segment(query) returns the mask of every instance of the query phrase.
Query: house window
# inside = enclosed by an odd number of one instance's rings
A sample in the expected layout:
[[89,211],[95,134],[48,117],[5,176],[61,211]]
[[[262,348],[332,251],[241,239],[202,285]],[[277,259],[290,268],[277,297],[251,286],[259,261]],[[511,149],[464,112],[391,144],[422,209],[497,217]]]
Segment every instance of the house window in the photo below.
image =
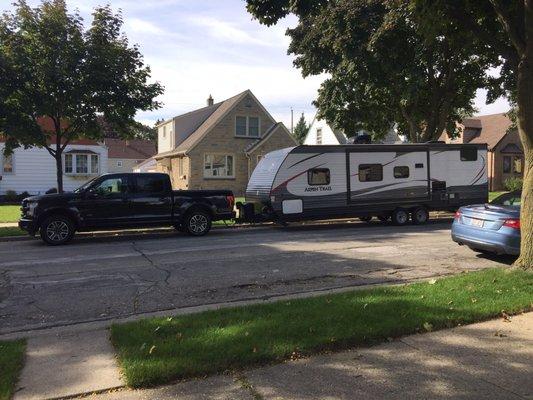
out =
[[184,159],[183,157],[179,157],[178,160],[178,175],[181,177],[184,173]]
[[330,170],[325,168],[316,168],[308,170],[308,184],[311,185],[326,185],[330,184]]
[[380,164],[359,164],[359,181],[364,182],[383,181],[383,166]]
[[98,174],[99,172],[99,168],[98,155],[96,154],[91,154],[90,158],[91,160],[90,167],[91,165],[91,174]]
[[461,161],[477,161],[478,156],[477,152],[477,148],[473,147],[462,147],[460,150],[460,157]]
[[318,144],[322,144],[322,128],[317,128],[316,135],[316,143]]
[[231,155],[209,154],[205,154],[204,159],[204,178],[234,178],[234,169],[233,156]]
[[249,137],[258,138],[260,135],[260,121],[259,117],[251,117],[237,116],[235,122],[235,135],[241,137]]
[[509,156],[504,156],[503,159],[503,173],[510,173],[511,171],[512,158]]
[[77,153],[71,152],[73,153],[66,153],[64,156],[64,174],[76,175],[99,174],[99,154]]
[[123,164],[122,160],[118,160],[116,164],[117,167],[121,168],[123,165]]
[[394,178],[399,179],[401,179],[408,178],[410,174],[409,167],[407,166],[396,166],[393,171],[394,177]]
[[14,171],[14,165],[13,158],[13,154],[7,155],[4,154],[3,157],[2,165],[2,169],[3,173],[13,173]]
[[166,126],[163,126],[163,131],[162,129],[163,133],[163,139],[167,138],[166,137]]
[[521,157],[514,157],[513,164],[513,172],[516,174],[520,174],[523,172],[522,159]]

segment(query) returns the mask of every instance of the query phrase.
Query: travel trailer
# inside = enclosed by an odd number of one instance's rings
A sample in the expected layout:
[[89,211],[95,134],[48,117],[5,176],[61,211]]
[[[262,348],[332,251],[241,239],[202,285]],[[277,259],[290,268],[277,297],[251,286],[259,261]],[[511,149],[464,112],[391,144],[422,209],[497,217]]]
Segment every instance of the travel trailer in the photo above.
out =
[[423,144],[298,146],[274,151],[265,155],[253,171],[246,190],[246,202],[240,205],[240,219],[247,221],[276,221],[282,223],[290,221],[350,217],[358,217],[367,222],[374,216],[383,221],[391,219],[394,224],[403,225],[411,221],[417,225],[427,222],[430,210],[454,210],[461,206],[474,203],[485,203],[488,199],[487,170],[487,146],[483,144],[465,144],[457,145],[438,142]]

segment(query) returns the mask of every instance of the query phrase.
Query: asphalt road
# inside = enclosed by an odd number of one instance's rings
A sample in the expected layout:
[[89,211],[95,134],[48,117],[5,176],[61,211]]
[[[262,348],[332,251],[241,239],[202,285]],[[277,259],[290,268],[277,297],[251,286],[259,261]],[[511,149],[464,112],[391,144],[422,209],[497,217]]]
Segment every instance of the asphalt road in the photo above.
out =
[[437,221],[424,226],[396,227],[379,223],[366,224],[360,223],[257,228],[215,229],[206,237],[195,238],[176,233],[165,233],[144,237],[137,236],[76,239],[68,246],[48,247],[39,240],[0,243],[0,333],[121,317],[188,306],[255,298],[266,298],[270,296],[384,282],[404,282],[420,278],[456,273],[510,263],[509,259],[483,257],[452,242],[449,235],[450,221]]

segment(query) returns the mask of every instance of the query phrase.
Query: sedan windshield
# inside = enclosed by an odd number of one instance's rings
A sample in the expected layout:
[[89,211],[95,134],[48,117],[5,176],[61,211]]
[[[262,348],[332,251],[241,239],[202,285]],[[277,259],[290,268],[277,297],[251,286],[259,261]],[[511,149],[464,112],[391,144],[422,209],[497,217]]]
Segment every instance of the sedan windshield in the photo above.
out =
[[519,207],[521,203],[521,192],[509,192],[511,193],[507,193],[503,194],[490,202],[490,204],[508,206],[512,206]]

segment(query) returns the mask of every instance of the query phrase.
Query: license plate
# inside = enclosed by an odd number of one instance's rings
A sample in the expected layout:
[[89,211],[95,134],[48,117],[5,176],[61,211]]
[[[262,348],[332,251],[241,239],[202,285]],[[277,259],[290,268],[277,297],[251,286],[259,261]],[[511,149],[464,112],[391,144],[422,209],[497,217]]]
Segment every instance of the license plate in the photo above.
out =
[[477,227],[483,227],[484,221],[479,219],[471,219],[470,225]]

